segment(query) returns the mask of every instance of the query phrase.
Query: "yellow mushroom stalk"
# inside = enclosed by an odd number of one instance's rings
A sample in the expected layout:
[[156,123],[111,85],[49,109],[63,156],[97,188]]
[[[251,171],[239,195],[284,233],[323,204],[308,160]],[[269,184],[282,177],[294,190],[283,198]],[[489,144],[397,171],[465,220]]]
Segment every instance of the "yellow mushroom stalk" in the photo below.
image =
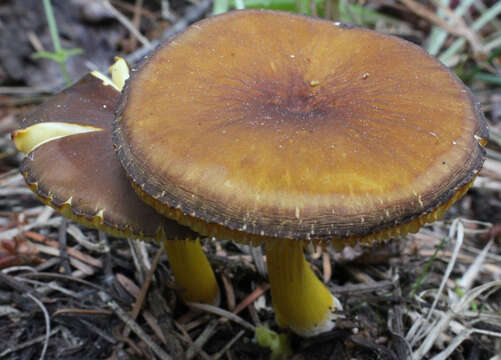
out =
[[332,295],[322,282],[317,278],[306,261],[303,252],[303,245],[301,241],[292,242],[286,239],[282,239],[267,244],[267,261],[273,306],[275,310],[275,317],[278,324],[283,327],[289,328],[299,335],[307,337],[312,336],[331,330],[334,326],[337,316],[335,312],[342,311],[342,306],[338,299]]
[[185,302],[200,302],[215,305],[219,305],[220,297],[219,288],[214,273],[200,244],[199,240],[165,240],[163,243],[168,256],[170,265],[175,277],[178,292]]

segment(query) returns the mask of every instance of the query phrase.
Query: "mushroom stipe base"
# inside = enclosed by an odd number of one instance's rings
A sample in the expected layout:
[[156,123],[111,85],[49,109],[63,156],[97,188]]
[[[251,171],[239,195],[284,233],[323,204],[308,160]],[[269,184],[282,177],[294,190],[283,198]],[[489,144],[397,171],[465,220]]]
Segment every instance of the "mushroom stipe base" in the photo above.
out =
[[301,241],[291,242],[287,240],[278,240],[267,244],[266,248],[268,271],[271,288],[272,301],[275,312],[275,318],[279,326],[290,329],[301,336],[308,337],[329,331],[334,327],[338,312],[342,311],[341,303],[328,290],[312,271],[303,254],[303,245]]
[[176,280],[177,292],[185,302],[196,302],[205,303],[218,306],[220,301],[220,294],[218,285],[213,271],[210,264],[207,259],[200,244],[199,240],[164,240],[163,244],[168,256],[170,265]]

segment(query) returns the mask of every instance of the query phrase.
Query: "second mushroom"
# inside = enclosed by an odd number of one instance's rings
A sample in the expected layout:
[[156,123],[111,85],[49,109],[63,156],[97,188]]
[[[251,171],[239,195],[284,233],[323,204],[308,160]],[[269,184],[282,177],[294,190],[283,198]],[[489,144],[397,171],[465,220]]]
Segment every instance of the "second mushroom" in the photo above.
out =
[[71,87],[56,95],[24,117],[21,123],[22,129],[15,131],[13,137],[16,147],[27,155],[22,161],[20,169],[28,185],[42,202],[53,207],[64,215],[86,226],[99,229],[115,236],[157,241],[164,244],[180,295],[186,301],[204,302],[212,304],[219,304],[219,290],[215,277],[199,243],[197,234],[174,221],[163,218],[136,196],[114,152],[111,137],[111,127],[114,114],[124,81],[129,75],[129,70],[123,59],[119,59],[110,69],[113,76],[111,80],[97,71],[85,76]]

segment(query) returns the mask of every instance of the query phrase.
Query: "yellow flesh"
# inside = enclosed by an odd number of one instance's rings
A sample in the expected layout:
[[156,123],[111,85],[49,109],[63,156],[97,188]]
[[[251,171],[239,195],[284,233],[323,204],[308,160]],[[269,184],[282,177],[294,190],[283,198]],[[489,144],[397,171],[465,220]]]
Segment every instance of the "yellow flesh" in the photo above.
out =
[[[45,122],[33,125],[27,128],[15,131],[13,135],[13,139],[17,149],[26,154],[32,151],[37,147],[45,143],[65,136],[72,135],[94,131],[100,131],[103,129],[86,125],[60,122]],[[115,62],[109,69],[112,75],[111,79],[105,75],[97,71],[90,73],[95,77],[103,81],[103,85],[107,86],[111,86],[120,92],[129,76],[129,69],[124,59],[116,57]]]
[[101,80],[102,80],[104,86],[111,86],[117,90],[117,91],[121,92],[124,86],[125,82],[130,76],[130,72],[127,64],[124,59],[119,57],[115,57],[115,61],[113,65],[109,69],[111,75],[111,79],[107,76],[103,74],[98,71],[92,71],[91,75]]
[[312,336],[333,329],[335,316],[333,312],[337,310],[342,310],[340,303],[317,278],[304,258],[302,241],[289,241],[285,239],[267,243],[267,263],[273,303],[277,323],[283,327],[288,327],[298,334],[304,336]]
[[173,271],[180,294],[184,301],[189,302],[199,302],[218,305],[219,301],[219,288],[210,264],[209,263],[198,240],[165,240],[164,247],[168,256],[170,265]]
[[15,131],[13,135],[13,139],[17,149],[26,154],[32,151],[39,146],[47,142],[66,136],[102,130],[101,128],[84,125],[58,122],[45,122],[36,124],[24,129]]
[[104,86],[111,86],[116,90],[120,92],[121,90],[113,81],[112,79],[111,79],[107,76],[97,71],[92,71],[91,74],[93,76],[101,80],[102,80]]
[[120,91],[124,88],[125,82],[129,77],[130,74],[128,66],[126,62],[123,58],[115,57],[115,63],[109,68],[112,78],[112,82],[117,86]]

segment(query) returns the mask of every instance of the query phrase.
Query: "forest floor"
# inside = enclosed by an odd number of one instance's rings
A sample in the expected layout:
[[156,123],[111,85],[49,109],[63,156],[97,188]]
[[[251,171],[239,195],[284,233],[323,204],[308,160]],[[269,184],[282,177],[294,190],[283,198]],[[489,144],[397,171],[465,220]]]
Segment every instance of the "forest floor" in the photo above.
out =
[[[439,221],[424,227],[418,233],[371,248],[349,248],[337,253],[330,249],[307,249],[307,257],[316,273],[342,302],[345,314],[333,331],[307,340],[288,333],[292,359],[480,359],[501,360],[501,2],[492,1],[418,1],[411,0],[341,1],[252,0],[244,1],[172,0],[112,0],[108,1],[52,0],[63,49],[82,49],[65,62],[72,82],[93,69],[105,71],[117,54],[134,64],[159,43],[205,16],[243,6],[262,7],[303,12],[366,27],[405,38],[422,46],[452,69],[472,89],[489,122],[490,136],[485,163],[471,190]],[[66,86],[59,64],[49,59],[33,59],[32,54],[53,49],[41,0],[7,0],[0,3],[0,223],[0,359],[269,359],[271,350],[259,346],[254,339],[254,327],[266,324],[277,333],[284,333],[275,323],[262,249],[209,239],[203,243],[223,292],[220,307],[190,308],[177,299],[167,258],[158,245],[114,238],[71,222],[39,202],[25,184],[18,167],[22,158],[11,142],[10,133],[18,127],[18,118]]]

